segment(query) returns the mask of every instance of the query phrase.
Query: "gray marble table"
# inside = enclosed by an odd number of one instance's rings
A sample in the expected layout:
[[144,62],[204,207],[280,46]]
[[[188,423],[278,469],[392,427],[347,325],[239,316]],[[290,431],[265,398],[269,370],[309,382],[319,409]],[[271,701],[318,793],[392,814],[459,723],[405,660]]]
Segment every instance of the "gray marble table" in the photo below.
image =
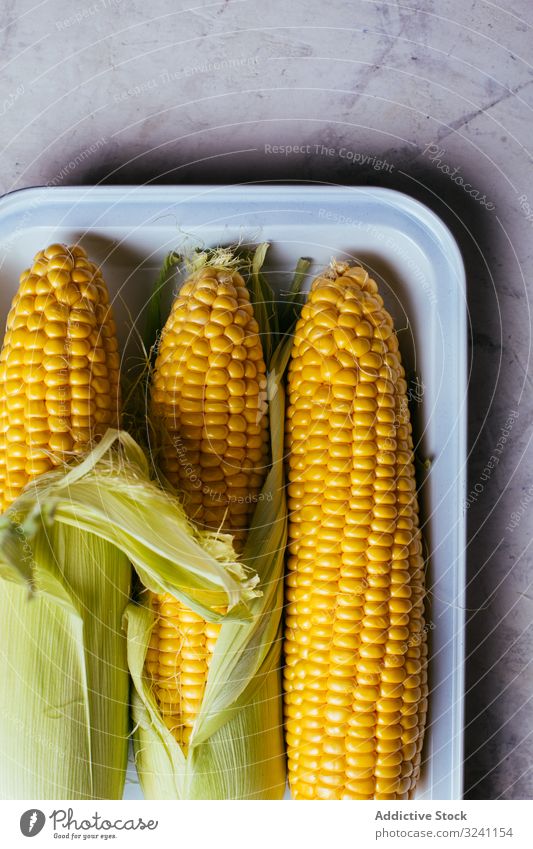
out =
[[465,788],[469,798],[531,798],[533,794],[533,596],[530,542],[533,519],[530,374],[531,320],[528,295],[533,274],[533,186],[530,154],[533,97],[532,4],[526,0],[511,0],[504,5],[482,0],[411,0],[407,3],[352,0],[181,2],[127,0],[4,0],[0,20],[0,192],[35,185],[164,182],[232,182],[276,179],[387,186],[405,191],[427,204],[448,223],[459,243],[466,263],[472,341],[469,406],[470,474]]

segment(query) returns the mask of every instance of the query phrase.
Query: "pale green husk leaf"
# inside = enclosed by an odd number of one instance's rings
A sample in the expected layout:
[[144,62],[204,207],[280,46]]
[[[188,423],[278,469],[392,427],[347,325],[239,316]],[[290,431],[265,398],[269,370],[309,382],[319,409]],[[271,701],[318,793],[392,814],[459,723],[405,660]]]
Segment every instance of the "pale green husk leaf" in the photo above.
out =
[[222,607],[241,622],[250,618],[249,601],[257,597],[256,576],[237,561],[230,537],[194,531],[175,496],[162,490],[149,479],[147,462],[140,447],[126,433],[109,430],[99,446],[77,467],[48,474],[31,484],[0,520],[0,797],[34,799],[91,799],[120,798],[123,792],[129,729],[129,684],[123,615],[130,598],[131,560],[145,583],[156,591],[170,591],[205,617],[220,620]]
[[33,593],[22,583],[0,580],[0,799],[116,799],[122,796],[127,758],[129,724],[128,711],[129,682],[122,617],[130,590],[131,566],[126,556],[112,544],[77,529],[55,523],[36,532],[30,542],[23,543],[32,571]]
[[155,592],[171,592],[209,621],[221,621],[224,615],[212,608],[227,608],[229,617],[241,619],[250,617],[246,602],[256,595],[257,577],[237,560],[230,536],[196,530],[188,520],[177,498],[150,480],[148,464],[143,451],[127,433],[110,429],[85,460],[66,474],[63,470],[44,475],[29,485],[13,506],[0,519],[0,550],[3,562],[0,568],[0,576],[17,581],[31,580],[21,546],[21,537],[27,542],[41,525],[59,524],[92,533],[120,548],[133,563],[144,585]]

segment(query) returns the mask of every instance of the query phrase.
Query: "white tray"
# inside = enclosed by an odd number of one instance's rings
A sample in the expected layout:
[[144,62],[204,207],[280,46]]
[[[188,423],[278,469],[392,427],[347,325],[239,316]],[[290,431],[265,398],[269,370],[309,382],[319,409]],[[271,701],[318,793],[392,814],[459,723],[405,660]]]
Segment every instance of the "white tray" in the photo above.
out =
[[[0,198],[0,316],[5,317],[21,271],[29,265],[35,252],[51,242],[81,242],[94,260],[102,263],[112,295],[116,296],[115,311],[123,344],[132,342],[131,324],[145,325],[143,308],[160,263],[170,249],[199,243],[208,246],[240,240],[271,240],[273,247],[267,263],[274,272],[291,270],[300,255],[314,258],[315,270],[335,256],[360,260],[381,284],[381,291],[396,320],[406,371],[416,370],[423,388],[422,399],[412,404],[419,454],[432,460],[431,473],[422,488],[421,499],[425,541],[430,553],[428,572],[430,645],[430,712],[424,752],[425,765],[417,794],[418,799],[458,799],[462,797],[464,666],[466,417],[467,356],[465,278],[459,250],[449,231],[431,211],[405,195],[387,189],[286,185],[247,185],[243,186],[143,187],[70,187],[26,189]],[[129,770],[126,799],[140,796],[133,768]]]

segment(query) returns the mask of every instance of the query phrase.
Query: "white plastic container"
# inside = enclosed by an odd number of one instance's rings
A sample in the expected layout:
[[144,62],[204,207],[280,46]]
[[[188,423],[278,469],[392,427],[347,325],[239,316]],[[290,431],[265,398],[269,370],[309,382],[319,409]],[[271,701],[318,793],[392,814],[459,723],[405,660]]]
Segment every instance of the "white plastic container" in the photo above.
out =
[[[430,708],[424,753],[424,769],[417,793],[419,799],[459,799],[462,795],[464,660],[466,422],[467,355],[465,274],[458,248],[449,231],[429,209],[403,194],[386,189],[284,185],[247,185],[243,186],[38,188],[20,191],[0,198],[0,316],[4,320],[21,271],[29,265],[35,252],[52,242],[81,242],[94,260],[101,263],[115,303],[115,312],[123,344],[131,348],[135,338],[133,324],[142,332],[146,300],[163,258],[169,250],[197,245],[212,246],[239,240],[272,242],[267,265],[275,282],[278,271],[290,272],[301,255],[314,258],[314,272],[334,257],[361,261],[379,283],[382,295],[395,318],[406,371],[418,374],[418,383],[410,384],[418,454],[431,460],[431,470],[421,488],[423,533],[429,554],[427,616],[430,644]],[[134,770],[130,768],[126,799],[139,797]]]

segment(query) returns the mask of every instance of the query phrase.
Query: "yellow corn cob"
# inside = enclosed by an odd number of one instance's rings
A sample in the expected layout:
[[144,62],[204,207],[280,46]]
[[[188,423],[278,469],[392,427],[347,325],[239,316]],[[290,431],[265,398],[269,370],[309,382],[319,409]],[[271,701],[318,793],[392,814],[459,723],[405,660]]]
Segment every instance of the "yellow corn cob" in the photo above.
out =
[[[242,546],[265,474],[268,457],[268,428],[265,367],[258,330],[247,288],[241,275],[233,269],[206,266],[191,277],[181,289],[163,333],[154,369],[151,400],[151,421],[160,444],[159,465],[166,478],[184,495],[184,505],[190,517],[200,528],[232,532],[238,547]],[[151,604],[158,617],[147,654],[146,671],[151,676],[158,705],[165,723],[181,746],[186,749],[204,692],[208,669],[220,626],[208,623],[170,595],[151,596]]]
[[13,502],[30,479],[48,471],[72,457],[87,452],[93,442],[109,427],[117,425],[119,360],[115,330],[106,288],[99,271],[81,247],[55,244],[36,254],[32,268],[23,272],[8,318],[3,350],[0,356],[0,512]]
[[391,317],[384,309],[375,283],[362,268],[337,265],[315,280],[296,329],[288,380],[289,402],[287,421],[289,461],[289,550],[287,590],[285,705],[290,787],[295,799],[405,799],[412,791],[419,775],[427,699],[427,650],[424,623],[424,564],[419,528],[411,430],[404,375]]

